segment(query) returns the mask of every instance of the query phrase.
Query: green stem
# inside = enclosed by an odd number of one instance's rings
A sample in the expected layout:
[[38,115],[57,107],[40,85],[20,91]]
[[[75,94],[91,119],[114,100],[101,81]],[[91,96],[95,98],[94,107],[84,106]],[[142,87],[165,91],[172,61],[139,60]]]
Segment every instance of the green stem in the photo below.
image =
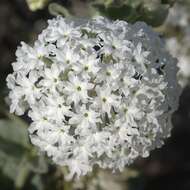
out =
[[51,15],[52,14],[54,16],[63,15],[61,16],[67,17],[71,17],[71,15],[68,10],[64,7],[56,3],[51,3],[48,8]]
[[18,174],[15,180],[15,189],[17,190],[21,190],[25,183],[27,178],[28,178],[29,174],[30,174],[30,170],[26,163],[26,157],[24,157],[21,162],[19,168]]

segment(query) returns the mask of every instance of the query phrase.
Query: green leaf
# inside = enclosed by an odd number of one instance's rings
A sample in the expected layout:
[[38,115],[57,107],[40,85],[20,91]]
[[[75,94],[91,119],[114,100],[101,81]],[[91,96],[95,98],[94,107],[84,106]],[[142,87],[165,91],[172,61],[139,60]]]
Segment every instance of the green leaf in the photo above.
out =
[[145,21],[146,23],[156,27],[161,25],[164,22],[168,15],[169,9],[169,5],[164,5],[158,4],[160,5],[147,5],[141,8],[140,11],[140,16],[141,14],[140,20]]
[[5,154],[4,153],[3,160],[2,157],[2,152],[0,153],[1,155],[0,157],[3,161],[4,163],[0,166],[2,173],[7,177],[13,181],[14,181],[17,175],[18,169],[17,170],[20,161],[19,160],[9,156]]
[[30,144],[28,136],[27,128],[27,124],[20,118],[8,113],[5,113],[8,119],[4,119],[0,120],[0,172],[6,177],[12,180],[16,189],[22,189],[31,173],[40,173],[38,174],[44,173],[48,171],[48,166],[47,162],[43,156],[38,154],[36,149]]
[[13,143],[8,140],[6,140],[2,138],[0,138],[0,152],[2,152],[9,157],[12,157],[18,160],[20,160],[22,156],[25,152],[29,152],[29,150],[22,146],[18,144]]
[[[5,141],[7,144],[7,146],[11,146],[10,142],[11,143],[14,143],[16,147],[16,145],[18,145],[28,148],[30,147],[28,136],[27,127],[26,129],[26,124],[19,119],[15,117],[14,116],[10,116],[13,118],[14,117],[14,120],[0,120],[0,139],[1,141]],[[2,146],[6,146],[6,144],[2,144]]]
[[16,190],[17,189],[22,189],[22,188],[24,185],[30,173],[30,169],[27,163],[27,158],[25,157],[24,156],[17,168],[17,174],[14,181],[15,183]]
[[29,158],[29,162],[28,163],[31,171],[33,171],[35,173],[42,174],[47,172],[48,170],[48,165],[46,160],[44,156],[42,155],[36,155],[38,154],[35,155],[31,158]]
[[94,4],[94,7],[105,16],[106,16],[112,19],[120,19],[127,20],[127,19],[130,15],[132,11],[132,8],[126,5],[122,6],[110,6],[106,8],[105,5],[101,4]]
[[38,174],[36,174],[32,179],[31,184],[36,187],[37,190],[43,190],[44,189],[44,185],[42,181],[41,176]]
[[164,22],[167,17],[170,6],[173,4],[173,0],[167,0],[163,1],[157,0],[127,0],[123,1],[119,1],[116,3],[113,2],[109,4],[108,5],[103,2],[99,1],[96,1],[90,4],[98,11],[98,13],[104,16],[108,17],[112,19],[120,19],[125,20],[132,23],[136,21],[144,21],[154,27],[160,26]]

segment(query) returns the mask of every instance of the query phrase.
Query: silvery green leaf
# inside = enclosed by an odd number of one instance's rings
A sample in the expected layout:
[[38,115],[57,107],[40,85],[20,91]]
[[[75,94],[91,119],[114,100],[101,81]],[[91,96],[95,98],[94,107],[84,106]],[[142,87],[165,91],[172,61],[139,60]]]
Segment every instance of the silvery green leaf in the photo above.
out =
[[35,156],[29,160],[31,161],[29,162],[28,163],[31,171],[33,171],[34,173],[43,174],[41,173],[46,173],[48,171],[48,167],[47,162],[44,156],[42,155],[37,155],[39,156]]
[[14,117],[13,120],[0,120],[0,139],[5,140],[3,141],[8,141],[10,143],[14,143],[14,144],[28,148],[30,145],[29,146],[29,141],[27,131],[26,124],[16,117]]
[[42,182],[41,177],[39,174],[36,174],[32,179],[31,184],[35,186],[37,190],[43,190],[44,188],[44,186]]

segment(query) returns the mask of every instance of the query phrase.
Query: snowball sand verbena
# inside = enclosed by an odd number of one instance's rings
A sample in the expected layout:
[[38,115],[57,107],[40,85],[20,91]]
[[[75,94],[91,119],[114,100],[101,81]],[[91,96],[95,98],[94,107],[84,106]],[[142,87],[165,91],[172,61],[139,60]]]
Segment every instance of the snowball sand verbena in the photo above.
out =
[[13,64],[14,72],[7,77],[7,83],[10,90],[9,97],[11,101],[10,111],[20,115],[27,113],[32,121],[29,130],[31,142],[48,155],[57,164],[68,167],[70,171],[70,177],[74,175],[81,176],[92,170],[94,165],[98,165],[103,168],[117,169],[122,170],[127,165],[133,162],[138,156],[147,157],[152,149],[159,147],[163,144],[163,139],[170,135],[171,125],[171,114],[176,110],[180,91],[176,79],[176,60],[171,57],[165,49],[163,42],[151,28],[144,23],[140,22],[129,24],[124,21],[111,21],[101,16],[91,20],[73,19],[66,19],[58,17],[48,21],[48,26],[40,35],[32,47],[22,42],[16,53],[17,59]]

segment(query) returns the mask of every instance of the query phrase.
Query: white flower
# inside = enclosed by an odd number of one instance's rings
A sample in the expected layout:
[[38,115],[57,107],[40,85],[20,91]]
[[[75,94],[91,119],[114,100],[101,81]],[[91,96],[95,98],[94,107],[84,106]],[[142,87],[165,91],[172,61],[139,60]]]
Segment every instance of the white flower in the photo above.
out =
[[76,29],[73,22],[65,22],[65,20],[61,17],[57,17],[57,21],[55,20],[49,21],[49,25],[46,31],[45,29],[40,37],[40,40],[43,40],[47,42],[53,42],[57,41],[57,43],[58,47],[62,47],[69,39],[75,38],[79,38],[80,36],[80,32],[77,30]]
[[94,86],[93,84],[80,79],[79,78],[79,77],[72,74],[69,77],[68,82],[66,82],[64,89],[64,93],[68,95],[67,99],[67,103],[69,104],[73,102],[77,105],[79,102],[80,101],[84,102],[84,103],[90,99],[90,97],[88,95],[88,90],[92,89]]
[[92,53],[92,55],[86,54],[88,55],[81,55],[85,57],[74,64],[73,63],[73,67],[72,67],[75,72],[84,74],[87,77],[92,73],[95,77],[96,75],[100,69],[98,65],[100,61],[99,59],[96,59],[97,55]]
[[59,65],[54,64],[50,67],[52,68],[45,68],[44,70],[44,74],[43,72],[42,78],[39,84],[40,87],[41,85],[52,90],[55,90],[56,86],[59,85],[60,82],[59,77],[61,72],[62,72],[60,68],[59,69]]
[[132,104],[131,102],[128,106],[126,103],[126,105],[121,107],[121,110],[120,110],[118,115],[119,119],[117,120],[116,118],[116,123],[117,127],[119,125],[123,125],[121,124],[125,123],[125,125],[130,125],[134,127],[137,127],[138,125],[137,121],[142,120],[142,119],[144,116],[144,111],[137,107],[140,105],[136,104],[138,105],[133,104],[133,103],[131,99]]
[[93,170],[92,169],[88,163],[89,162],[86,162],[80,159],[73,159],[66,164],[68,165],[71,172],[67,177],[67,179],[71,179],[74,175],[80,176],[88,174],[86,173]]
[[134,57],[138,64],[139,63],[143,63],[147,60],[146,59],[150,52],[148,51],[143,51],[142,48],[142,43],[138,43],[136,48],[134,49],[133,54]]
[[119,103],[120,103],[119,100],[120,98],[113,93],[112,92],[111,88],[109,86],[105,86],[101,87],[97,86],[96,89],[97,97],[95,98],[94,105],[98,110],[99,108],[101,113],[107,113],[110,117],[111,108],[114,107],[114,108],[118,107]]
[[47,110],[45,110],[42,106],[41,104],[40,108],[36,107],[35,107],[31,110],[30,110],[28,114],[29,116],[33,121],[33,122],[30,127],[29,130],[30,133],[32,133],[36,131],[37,130],[38,132],[42,132],[42,133],[47,130],[50,128],[48,127],[52,127],[52,124],[48,121],[47,117],[48,118]]
[[[65,44],[65,46],[64,46],[60,49],[56,49],[55,53],[56,55],[55,59],[60,65],[60,67],[66,68],[71,66],[72,64],[76,64],[76,62],[80,60],[80,56],[74,52],[77,50],[72,49],[69,44]],[[76,56],[73,56],[74,55]]]
[[49,49],[47,48],[50,46],[45,47],[43,43],[42,45],[38,40],[35,44],[34,48],[31,47],[23,42],[21,43],[21,47],[18,47],[17,52],[16,50],[17,62],[13,63],[13,68],[15,71],[19,71],[20,70],[27,73],[35,68],[38,68],[42,66],[43,65],[43,61],[40,59],[44,56],[47,56],[48,54]]
[[112,87],[116,86],[118,85],[118,81],[120,78],[122,70],[122,68],[120,68],[120,64],[110,64],[112,65],[107,65],[103,66],[101,70],[99,72],[96,78],[96,82],[98,82],[107,81],[111,86]]
[[45,98],[41,100],[43,101],[47,104],[46,109],[46,113],[48,114],[48,118],[53,118],[53,120],[56,116],[57,117],[57,121],[63,121],[65,120],[65,116],[69,116],[68,117],[72,115],[72,114],[71,110],[70,112],[71,106],[66,105],[62,95],[61,97],[60,97],[55,94],[54,96],[45,97]]
[[69,124],[74,125],[78,125],[78,128],[76,129],[76,133],[79,134],[84,131],[85,134],[87,132],[86,136],[88,133],[89,130],[93,130],[96,126],[96,123],[100,122],[101,124],[100,114],[96,112],[92,109],[91,108],[87,109],[84,105],[80,107],[77,106],[76,109],[76,113],[71,116],[73,117],[69,120]]
[[163,139],[169,135],[171,130],[170,119],[172,114],[178,105],[179,91],[176,79],[176,66],[175,61],[166,51],[159,37],[144,23],[129,24],[123,21],[110,21],[102,17],[98,17],[94,19],[80,21],[58,17],[49,21],[49,26],[41,33],[33,48],[23,43],[17,52],[17,60],[13,65],[14,72],[7,77],[7,84],[10,91],[9,97],[11,102],[10,111],[20,115],[27,112],[32,121],[29,130],[31,142],[45,152],[56,163],[63,166],[68,166],[70,173],[68,177],[85,175],[92,170],[94,165],[98,165],[103,168],[117,169],[122,170],[126,165],[132,163],[138,156],[147,157],[151,150],[163,143]]
[[119,131],[119,133],[120,139],[124,141],[124,142],[126,141],[130,143],[131,145],[132,143],[132,141],[136,134],[137,137],[139,134],[139,132],[137,128],[133,128],[128,126],[129,125],[124,124],[123,126],[122,123]]

